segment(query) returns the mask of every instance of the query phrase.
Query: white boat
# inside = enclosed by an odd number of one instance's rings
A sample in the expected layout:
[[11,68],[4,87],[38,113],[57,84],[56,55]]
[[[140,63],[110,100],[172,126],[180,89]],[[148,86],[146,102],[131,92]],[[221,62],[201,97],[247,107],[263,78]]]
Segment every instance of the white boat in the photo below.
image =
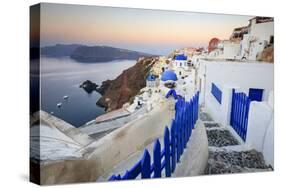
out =
[[58,103],[57,106],[59,109],[62,105],[62,103]]
[[65,100],[66,100],[70,97],[66,95],[62,98]]

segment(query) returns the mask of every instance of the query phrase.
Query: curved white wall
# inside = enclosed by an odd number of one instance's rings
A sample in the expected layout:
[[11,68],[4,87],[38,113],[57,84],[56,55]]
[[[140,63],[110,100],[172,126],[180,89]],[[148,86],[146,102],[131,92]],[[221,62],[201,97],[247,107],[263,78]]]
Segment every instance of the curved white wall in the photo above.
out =
[[263,152],[264,158],[266,163],[272,165],[273,168],[274,166],[274,123],[273,118],[272,118],[269,126],[265,135],[264,143],[263,145],[263,149],[262,154]]
[[252,101],[250,107],[248,121],[248,127],[247,131],[246,144],[247,144],[252,147],[258,151],[263,153],[265,160],[266,163],[272,165],[273,167],[274,151],[274,139],[274,135],[273,114],[273,110],[270,105],[266,102],[258,102]]

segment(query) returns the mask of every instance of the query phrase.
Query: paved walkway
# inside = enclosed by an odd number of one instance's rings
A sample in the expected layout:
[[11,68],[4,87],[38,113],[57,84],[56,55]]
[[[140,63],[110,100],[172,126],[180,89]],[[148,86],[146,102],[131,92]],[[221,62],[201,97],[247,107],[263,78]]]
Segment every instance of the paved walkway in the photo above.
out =
[[248,147],[240,140],[234,137],[230,130],[213,121],[211,117],[205,112],[200,112],[200,118],[204,123],[206,128],[209,146],[209,157],[207,166],[205,170],[205,174],[218,174],[235,173],[252,172],[267,171],[271,171],[272,169],[271,167],[266,165],[264,161],[263,155],[255,150]]

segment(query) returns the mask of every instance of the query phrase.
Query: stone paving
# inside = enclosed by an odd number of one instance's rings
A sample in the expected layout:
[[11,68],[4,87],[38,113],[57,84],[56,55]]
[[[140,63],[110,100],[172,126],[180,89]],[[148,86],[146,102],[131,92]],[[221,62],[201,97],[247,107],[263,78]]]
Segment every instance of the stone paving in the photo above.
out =
[[250,172],[272,170],[272,168],[271,167],[266,165],[264,161],[262,153],[258,152],[254,150],[250,150],[248,151],[243,151],[239,152],[235,151],[229,152],[209,152],[209,158],[207,167],[205,170],[205,174],[220,174],[231,173]]
[[[206,112],[200,112],[200,119],[204,122],[207,134],[209,147],[209,157],[207,166],[205,170],[205,174],[222,174],[233,173],[250,172],[269,171],[273,170],[271,166],[266,166],[262,153],[255,151],[257,150],[237,151],[229,149],[231,147],[237,147],[241,146],[239,142],[228,130],[212,120],[212,119]],[[219,150],[214,150],[215,147]]]
[[205,122],[204,124],[206,128],[219,128],[220,127],[218,123],[211,123],[213,122],[209,123]]
[[207,134],[209,146],[220,147],[234,145],[238,145],[239,143],[230,133],[228,130],[212,129],[211,130],[207,130]]

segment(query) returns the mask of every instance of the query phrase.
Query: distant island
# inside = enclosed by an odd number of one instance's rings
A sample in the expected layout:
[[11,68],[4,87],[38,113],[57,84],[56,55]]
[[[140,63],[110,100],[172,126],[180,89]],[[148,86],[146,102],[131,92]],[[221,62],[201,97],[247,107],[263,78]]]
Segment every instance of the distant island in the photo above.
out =
[[152,56],[154,55],[150,54],[124,49],[107,46],[90,46],[75,44],[71,44],[67,45],[63,44],[55,44],[57,45],[42,47],[41,50],[41,54],[42,56],[59,58],[60,57],[66,57],[68,56],[73,59],[79,62],[88,63],[103,62],[107,62],[115,60],[136,60],[141,57],[145,57]]

